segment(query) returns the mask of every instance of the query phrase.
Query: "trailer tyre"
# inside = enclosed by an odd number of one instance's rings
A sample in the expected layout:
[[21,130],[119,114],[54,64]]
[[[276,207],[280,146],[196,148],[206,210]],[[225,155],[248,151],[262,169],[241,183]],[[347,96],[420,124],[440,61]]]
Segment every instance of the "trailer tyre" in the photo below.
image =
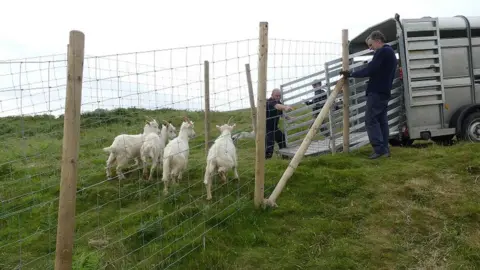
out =
[[463,122],[462,127],[462,137],[464,140],[477,143],[480,142],[480,112],[474,112],[470,114],[469,114]]

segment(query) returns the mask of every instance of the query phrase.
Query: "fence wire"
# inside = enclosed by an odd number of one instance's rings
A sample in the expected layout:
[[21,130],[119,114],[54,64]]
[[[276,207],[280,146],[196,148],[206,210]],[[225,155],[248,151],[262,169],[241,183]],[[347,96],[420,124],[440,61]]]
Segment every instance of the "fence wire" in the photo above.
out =
[[[254,184],[255,148],[253,137],[241,139],[236,142],[239,167],[239,180],[233,180],[231,171],[225,184],[214,177],[211,201],[207,201],[203,180],[206,164],[204,118],[205,103],[204,61],[209,61],[210,115],[210,144],[221,134],[215,125],[221,125],[231,118],[236,125],[233,133],[252,132],[245,64],[250,64],[255,101],[257,84],[258,38],[230,42],[181,48],[98,56],[86,56],[84,60],[80,150],[77,187],[74,250],[74,269],[97,269],[109,266],[115,269],[189,268],[201,265],[188,257],[205,249],[220,249],[210,237],[212,231],[225,229],[225,221],[234,218],[246,205],[251,204]],[[0,269],[52,269],[55,253],[61,154],[62,148],[67,62],[66,53],[32,58],[0,61],[0,152],[0,243]],[[168,195],[163,194],[162,167],[158,165],[151,182],[142,177],[142,162],[135,166],[133,159],[124,171],[126,179],[121,180],[112,168],[113,179],[106,178],[106,163],[108,155],[103,149],[111,144],[118,134],[142,134],[146,119],[154,118],[159,123],[170,120],[179,136],[184,116],[194,122],[195,137],[189,140],[189,156],[187,169],[178,185],[170,185]],[[269,47],[267,81],[268,94],[282,84],[321,70],[325,61],[338,57],[339,44],[278,39],[269,39]]]

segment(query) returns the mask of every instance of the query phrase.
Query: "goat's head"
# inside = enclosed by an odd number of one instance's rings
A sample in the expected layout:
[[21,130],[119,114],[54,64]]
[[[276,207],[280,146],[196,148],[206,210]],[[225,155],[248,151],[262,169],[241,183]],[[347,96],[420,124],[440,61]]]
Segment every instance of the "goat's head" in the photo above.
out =
[[159,133],[160,132],[159,128],[159,124],[158,123],[155,119],[152,118],[149,122],[147,119],[145,126],[144,127],[144,132],[155,132]]
[[194,122],[190,120],[186,117],[184,117],[184,122],[183,120],[180,130],[186,132],[186,133],[189,138],[193,138],[197,135],[196,134],[194,130]]
[[177,135],[176,133],[176,129],[171,122],[171,121],[168,122],[164,120],[163,122],[167,129],[167,135],[170,140],[174,139]]
[[232,126],[230,123],[233,118],[234,117],[230,117],[227,122],[227,123],[220,126],[218,125],[216,125],[217,129],[223,134],[227,134],[226,133],[230,134],[232,132],[236,125],[235,122]]
[[227,122],[227,124],[224,124],[220,126],[218,125],[216,125],[216,128],[223,134],[231,134],[233,130],[236,126],[236,124],[235,123],[231,125],[230,126]]

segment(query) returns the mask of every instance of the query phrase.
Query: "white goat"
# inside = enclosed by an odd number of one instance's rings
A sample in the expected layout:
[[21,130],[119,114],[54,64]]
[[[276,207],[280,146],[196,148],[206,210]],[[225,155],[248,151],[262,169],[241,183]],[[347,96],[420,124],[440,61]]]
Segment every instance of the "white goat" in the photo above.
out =
[[212,177],[216,170],[221,178],[223,183],[226,183],[227,173],[232,168],[234,172],[234,179],[240,179],[236,168],[238,167],[236,149],[231,136],[231,133],[236,124],[231,125],[227,122],[228,123],[221,126],[216,125],[217,129],[221,132],[220,136],[216,139],[214,143],[208,151],[207,162],[204,178],[204,184],[206,185],[207,201],[212,199],[211,191],[212,181]]
[[147,159],[151,157],[152,164],[148,178],[149,182],[152,179],[154,170],[158,164],[163,161],[163,152],[168,139],[173,140],[176,136],[175,128],[170,122],[163,121],[162,128],[159,135],[155,133],[150,133],[145,136],[144,141],[141,147],[140,152],[140,156],[143,163],[143,175],[146,180],[147,176]]
[[164,194],[167,195],[168,193],[168,184],[171,178],[174,184],[182,179],[183,172],[187,169],[189,154],[189,139],[196,136],[194,129],[194,123],[185,117],[180,129],[178,136],[167,144],[164,150],[163,159],[163,173],[162,180],[164,183]]
[[159,126],[156,120],[152,119],[149,123],[148,120],[145,125],[143,134],[137,134],[133,135],[127,134],[123,134],[116,136],[111,146],[103,148],[103,152],[104,151],[110,154],[106,163],[106,174],[108,179],[111,179],[110,168],[115,161],[117,163],[116,172],[120,180],[125,179],[122,169],[128,164],[129,159],[133,158],[137,158],[140,154],[140,149],[143,143],[145,136],[150,133],[158,134],[160,133]]

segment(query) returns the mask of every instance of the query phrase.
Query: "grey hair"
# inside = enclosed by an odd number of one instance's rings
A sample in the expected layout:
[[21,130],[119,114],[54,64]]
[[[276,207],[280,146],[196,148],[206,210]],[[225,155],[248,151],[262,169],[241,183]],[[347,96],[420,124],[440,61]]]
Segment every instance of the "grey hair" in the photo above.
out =
[[386,39],[383,33],[377,30],[376,30],[372,32],[371,33],[367,38],[365,41],[368,42],[369,39],[373,40],[380,41],[384,43],[386,42]]
[[280,92],[282,91],[278,88],[274,88],[271,93],[272,94],[276,92],[282,93]]

